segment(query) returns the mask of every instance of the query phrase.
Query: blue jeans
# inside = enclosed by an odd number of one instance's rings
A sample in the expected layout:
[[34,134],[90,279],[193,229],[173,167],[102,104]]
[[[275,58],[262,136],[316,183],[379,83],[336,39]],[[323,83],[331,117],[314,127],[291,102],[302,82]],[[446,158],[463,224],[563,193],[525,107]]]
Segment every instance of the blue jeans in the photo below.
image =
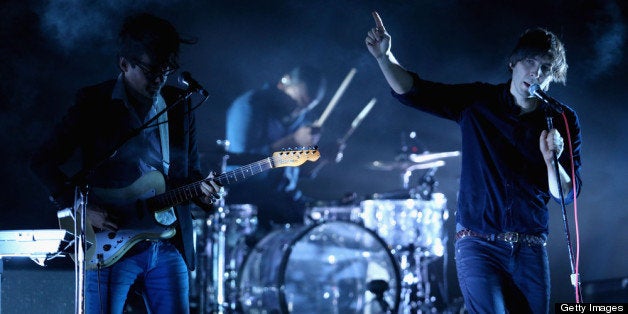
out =
[[187,267],[182,257],[173,244],[165,241],[144,241],[137,244],[122,258],[112,266],[98,270],[91,270],[86,272],[85,283],[85,299],[86,313],[93,314],[123,313],[124,306],[130,287],[136,280],[140,281],[145,302],[150,313],[189,313],[189,280]]
[[502,241],[488,241],[471,235],[455,241],[456,262],[459,284],[465,301],[465,305],[469,313],[548,313],[549,309],[550,284],[549,273],[549,263],[545,246],[532,246],[525,243],[510,243]]

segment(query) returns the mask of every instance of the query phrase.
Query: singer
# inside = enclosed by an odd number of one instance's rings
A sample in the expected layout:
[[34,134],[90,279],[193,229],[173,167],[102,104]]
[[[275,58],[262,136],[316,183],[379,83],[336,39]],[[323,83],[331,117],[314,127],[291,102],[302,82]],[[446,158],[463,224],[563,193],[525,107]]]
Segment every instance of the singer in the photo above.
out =
[[[559,199],[562,192],[568,203],[580,192],[580,165],[581,132],[577,115],[570,107],[561,106],[569,125],[564,125],[562,115],[552,112],[556,128],[548,131],[544,112],[538,98],[531,95],[528,90],[533,83],[547,90],[551,82],[565,83],[567,68],[564,46],[554,33],[541,28],[529,29],[522,34],[511,53],[508,65],[511,76],[509,81],[496,85],[486,83],[448,84],[428,81],[401,66],[391,51],[391,38],[378,14],[374,11],[375,27],[368,31],[365,41],[368,50],[376,60],[395,97],[403,104],[458,123],[462,137],[462,169],[456,218],[457,228],[455,247],[456,265],[460,287],[469,313],[549,313],[550,286],[549,265],[545,244],[548,232],[548,203],[551,198]],[[567,151],[563,142],[567,133],[569,129],[572,151]],[[559,173],[554,172],[553,152],[559,156]],[[562,191],[558,190],[557,177],[561,179]],[[575,182],[576,192],[571,189]]]
[[[169,21],[147,14],[137,14],[126,18],[119,33],[118,44],[118,66],[121,71],[117,78],[79,90],[74,104],[52,134],[34,154],[30,167],[51,193],[51,198],[59,208],[71,207],[74,202],[74,185],[87,184],[92,189],[87,205],[87,221],[96,232],[113,235],[122,230],[142,238],[111,265],[85,271],[85,313],[123,313],[127,295],[136,295],[135,291],[129,292],[132,286],[139,288],[150,313],[190,313],[188,270],[194,269],[193,227],[189,203],[174,207],[176,221],[174,234],[160,238],[150,237],[128,225],[119,217],[130,214],[112,205],[107,192],[114,189],[139,198],[134,189],[139,187],[148,192],[164,188],[164,182],[153,178],[165,178],[165,185],[177,187],[190,182],[204,179],[200,166],[197,146],[194,115],[189,111],[191,104],[189,98],[182,101],[145,128],[140,127],[168,105],[175,103],[184,94],[182,90],[165,84],[167,79],[178,67],[179,47],[181,43],[192,44],[192,40],[182,39]],[[192,200],[202,209],[211,210],[216,199],[220,196],[219,187],[212,179],[200,183],[201,196]],[[72,181],[62,171],[61,167],[75,151],[80,152],[85,176]],[[128,197],[131,204],[135,201],[135,197]]]

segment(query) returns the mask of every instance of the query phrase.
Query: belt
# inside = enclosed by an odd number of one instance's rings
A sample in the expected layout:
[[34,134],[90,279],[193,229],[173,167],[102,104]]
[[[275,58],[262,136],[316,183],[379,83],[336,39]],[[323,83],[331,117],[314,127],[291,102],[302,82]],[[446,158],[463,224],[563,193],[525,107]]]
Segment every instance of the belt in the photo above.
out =
[[470,236],[484,239],[488,241],[501,241],[511,243],[524,243],[529,245],[540,246],[545,246],[546,242],[544,238],[540,236],[525,234],[514,232],[508,232],[496,234],[482,234],[468,229],[464,229],[457,232],[455,238],[457,240]]

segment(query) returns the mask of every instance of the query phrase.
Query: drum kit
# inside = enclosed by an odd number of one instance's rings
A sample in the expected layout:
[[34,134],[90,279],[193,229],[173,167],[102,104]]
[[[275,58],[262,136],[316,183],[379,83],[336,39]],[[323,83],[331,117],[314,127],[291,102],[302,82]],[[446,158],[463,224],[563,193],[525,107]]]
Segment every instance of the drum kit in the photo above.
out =
[[[283,227],[268,234],[252,247],[246,243],[246,237],[255,233],[257,208],[251,204],[222,204],[215,213],[205,219],[196,219],[197,268],[191,275],[191,298],[199,313],[435,313],[438,301],[431,289],[429,265],[443,257],[447,246],[444,224],[449,217],[445,195],[434,191],[434,171],[445,164],[443,158],[459,156],[459,152],[406,154],[404,159],[391,162],[373,162],[366,166],[370,169],[386,171],[402,170],[403,190],[373,194],[363,199],[331,203],[316,203],[306,209],[304,224]],[[419,180],[413,180],[418,170],[424,172]]]

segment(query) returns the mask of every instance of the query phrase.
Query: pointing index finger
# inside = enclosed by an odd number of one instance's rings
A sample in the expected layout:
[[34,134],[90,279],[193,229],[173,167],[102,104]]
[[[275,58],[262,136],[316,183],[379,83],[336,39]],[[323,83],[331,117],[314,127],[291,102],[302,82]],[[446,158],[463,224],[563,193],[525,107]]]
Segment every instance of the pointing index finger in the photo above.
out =
[[382,20],[377,11],[373,11],[372,14],[373,17],[375,21],[376,27],[378,29],[382,29],[380,30],[385,31],[385,28],[383,24]]

